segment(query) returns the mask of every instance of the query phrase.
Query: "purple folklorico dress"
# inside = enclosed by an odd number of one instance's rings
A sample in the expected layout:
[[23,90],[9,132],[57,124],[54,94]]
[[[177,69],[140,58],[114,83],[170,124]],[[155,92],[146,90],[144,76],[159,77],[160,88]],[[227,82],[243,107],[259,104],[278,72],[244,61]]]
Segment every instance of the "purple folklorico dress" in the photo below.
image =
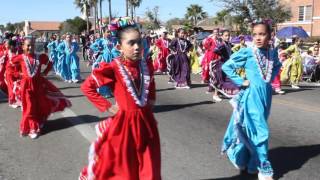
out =
[[172,58],[171,65],[170,74],[175,82],[177,83],[175,87],[185,87],[191,84],[190,75],[191,69],[190,64],[190,60],[187,54],[187,53],[190,49],[192,47],[191,42],[187,40],[182,38],[176,38],[170,43],[169,47],[172,52],[174,52],[174,58]]
[[209,85],[213,88],[217,90],[225,96],[229,98],[230,98],[239,92],[239,87],[234,84],[225,74],[222,70],[222,66],[230,57],[232,52],[231,49],[231,44],[228,42],[222,42],[224,43],[220,43],[215,49],[214,52],[220,56],[218,60],[210,62],[210,70],[209,72],[210,76]]

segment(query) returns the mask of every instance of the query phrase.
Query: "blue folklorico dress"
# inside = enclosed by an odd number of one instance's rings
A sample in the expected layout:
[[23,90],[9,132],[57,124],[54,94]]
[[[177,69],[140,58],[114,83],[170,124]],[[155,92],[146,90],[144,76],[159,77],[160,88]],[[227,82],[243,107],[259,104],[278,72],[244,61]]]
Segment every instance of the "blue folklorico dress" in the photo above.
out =
[[[99,49],[103,49],[102,52],[102,54],[100,54],[92,66],[92,69],[99,68],[99,64],[103,62],[109,63],[115,58],[119,56],[120,56],[120,51],[116,49],[117,41],[115,38],[107,38],[102,40],[98,43],[95,43],[91,46],[96,49],[95,50],[96,52],[99,48],[99,44],[100,43],[102,47]],[[103,86],[98,88],[98,91],[102,96],[107,97],[111,97],[112,95],[111,89],[110,88],[106,86]]]
[[226,153],[231,162],[238,168],[242,169],[247,168],[249,172],[254,172],[259,171],[262,175],[269,176],[273,176],[273,170],[271,164],[268,159],[268,148],[269,130],[267,121],[270,111],[272,99],[272,87],[270,83],[277,74],[281,66],[278,57],[277,49],[267,49],[257,48],[244,48],[232,55],[228,61],[222,66],[222,69],[226,74],[236,85],[241,86],[245,80],[236,73],[236,69],[240,68],[244,68],[246,73],[246,79],[250,81],[249,87],[241,90],[230,102],[234,108],[232,116],[223,139],[222,152]]

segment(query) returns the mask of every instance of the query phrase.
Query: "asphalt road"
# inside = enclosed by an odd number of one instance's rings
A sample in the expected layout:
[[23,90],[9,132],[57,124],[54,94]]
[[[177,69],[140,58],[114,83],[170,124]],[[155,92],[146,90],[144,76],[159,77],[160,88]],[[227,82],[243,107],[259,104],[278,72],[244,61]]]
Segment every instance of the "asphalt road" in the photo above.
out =
[[[226,157],[220,155],[220,146],[232,109],[227,99],[220,103],[212,103],[211,95],[205,94],[206,87],[201,84],[198,74],[192,77],[193,83],[192,90],[175,90],[171,85],[167,84],[167,75],[156,75],[157,89],[157,101],[154,111],[158,121],[161,141],[162,161],[162,175],[164,180],[219,180],[256,179],[256,177],[241,173],[233,167]],[[95,138],[94,126],[97,122],[106,118],[109,114],[98,112],[87,100],[80,91],[79,84],[71,84],[65,83],[52,74],[47,77],[61,89],[64,94],[72,101],[73,105],[69,110],[51,115],[43,133],[38,139],[34,140],[19,137],[19,121],[21,117],[21,110],[9,108],[3,95],[0,95],[0,180],[68,180],[77,179],[81,168],[87,164],[87,155],[90,143]],[[300,89],[295,91],[286,86],[287,95],[274,95],[271,115],[269,121],[271,134],[269,155],[275,171],[275,179],[292,180],[320,180],[320,173],[320,87],[308,83]],[[82,62],[82,77],[86,77],[91,71]]]

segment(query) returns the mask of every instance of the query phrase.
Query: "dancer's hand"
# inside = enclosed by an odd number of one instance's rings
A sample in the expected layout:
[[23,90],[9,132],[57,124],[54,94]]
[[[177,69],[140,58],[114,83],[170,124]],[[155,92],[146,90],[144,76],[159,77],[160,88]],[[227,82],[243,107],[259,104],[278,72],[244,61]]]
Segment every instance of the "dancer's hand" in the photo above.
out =
[[244,80],[243,85],[242,83],[242,87],[248,87],[250,85],[250,81],[248,80]]
[[119,110],[118,105],[112,105],[108,110],[108,112],[112,113],[114,116]]

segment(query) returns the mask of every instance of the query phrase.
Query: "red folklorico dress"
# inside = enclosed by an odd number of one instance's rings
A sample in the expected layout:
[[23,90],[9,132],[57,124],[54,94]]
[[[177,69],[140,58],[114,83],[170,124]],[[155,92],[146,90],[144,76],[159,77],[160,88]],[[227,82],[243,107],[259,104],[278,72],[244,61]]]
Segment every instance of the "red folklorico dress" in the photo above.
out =
[[21,94],[20,92],[21,88],[20,84],[21,80],[21,68],[19,64],[20,63],[13,63],[13,58],[14,60],[17,55],[16,55],[8,51],[5,56],[6,60],[5,80],[8,87],[8,101],[9,105],[15,105],[16,107],[21,106]]
[[214,52],[214,51],[218,44],[218,40],[211,38],[213,37],[207,37],[203,42],[203,46],[205,50],[205,53],[201,64],[202,68],[202,79],[204,82],[208,82],[210,77],[209,75],[210,67],[210,62],[219,59],[219,55]]
[[0,90],[1,90],[6,93],[7,93],[7,83],[5,81],[6,63],[7,65],[7,55],[6,51],[0,50]]
[[113,105],[97,92],[96,88],[106,85],[113,90],[115,99],[120,110],[114,116],[97,124],[96,129],[98,137],[91,145],[89,155],[89,164],[81,173],[79,179],[82,180],[161,180],[160,170],[161,166],[160,149],[160,143],[156,120],[155,120],[152,109],[152,103],[155,99],[155,84],[153,76],[153,69],[151,61],[146,62],[145,60],[136,61],[124,60],[120,57],[115,59],[110,63],[101,63],[100,68],[94,69],[92,73],[82,85],[81,89],[91,102],[102,112],[106,111]]
[[161,38],[157,40],[156,40],[155,44],[159,50],[158,56],[157,57],[154,63],[154,69],[157,71],[166,72],[167,70],[167,65],[166,61],[169,54],[169,40]]
[[48,65],[42,74],[47,75],[51,68],[52,64],[49,60],[47,55],[43,54],[37,56],[29,54],[21,54],[12,61],[20,64],[22,73],[21,86],[22,113],[22,118],[20,124],[20,134],[25,135],[32,133],[39,133],[42,126],[47,120],[48,116],[52,113],[59,111],[63,111],[67,107],[71,107],[71,102],[62,94],[58,88],[41,75],[41,65]]

